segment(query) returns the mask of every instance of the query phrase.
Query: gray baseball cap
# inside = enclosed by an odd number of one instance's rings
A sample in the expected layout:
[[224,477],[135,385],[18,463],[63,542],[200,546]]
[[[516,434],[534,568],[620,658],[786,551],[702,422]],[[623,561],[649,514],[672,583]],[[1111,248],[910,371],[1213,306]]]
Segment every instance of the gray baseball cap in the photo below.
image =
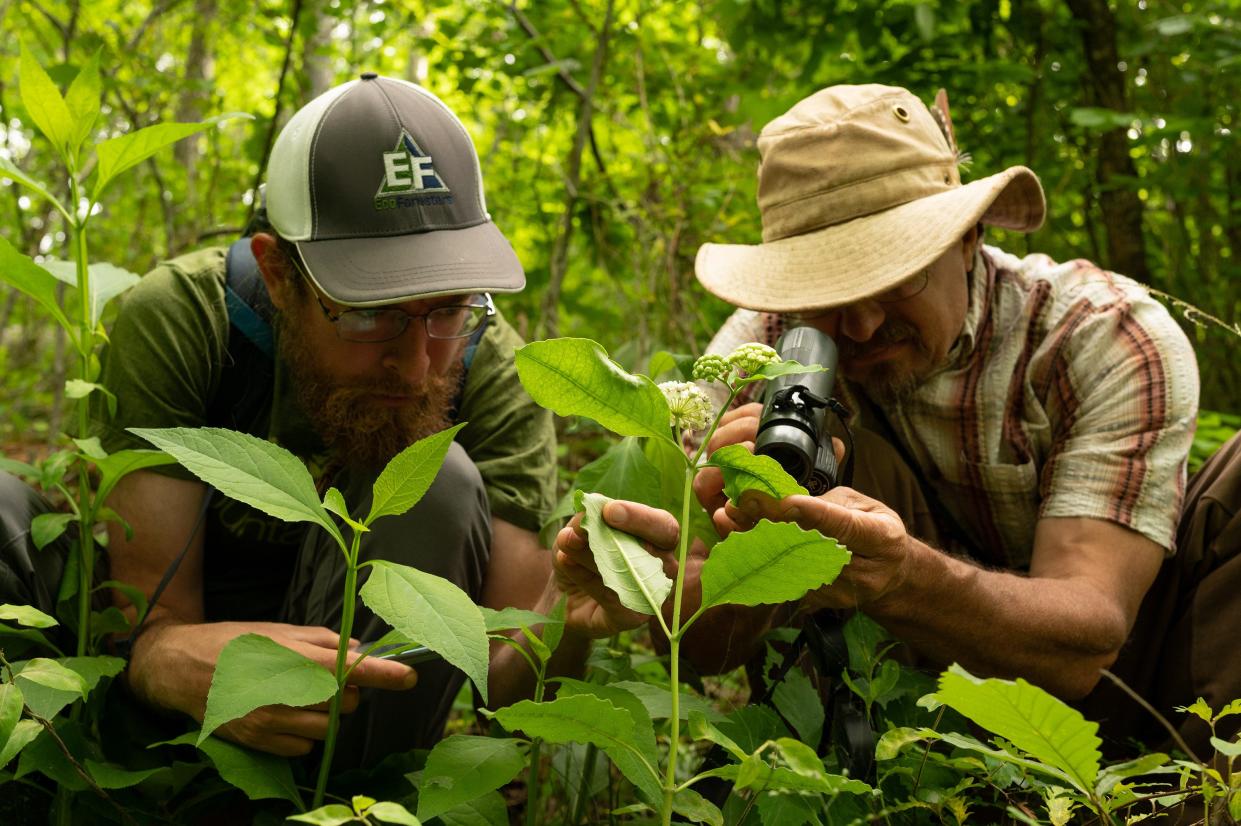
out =
[[480,166],[473,142],[459,119],[432,92],[406,81],[366,73],[317,97],[293,116],[274,142],[267,171],[266,199],[269,223],[281,236],[295,243],[306,273],[329,298],[349,306],[372,306],[441,295],[481,292],[517,292],[525,287],[524,272],[510,244],[492,221],[486,207]]

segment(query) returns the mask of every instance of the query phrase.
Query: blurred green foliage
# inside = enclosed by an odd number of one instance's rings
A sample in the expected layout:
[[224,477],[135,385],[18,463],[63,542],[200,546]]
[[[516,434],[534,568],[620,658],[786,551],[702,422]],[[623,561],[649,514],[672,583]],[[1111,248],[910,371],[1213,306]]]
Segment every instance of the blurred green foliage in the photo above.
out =
[[[693,257],[703,241],[757,241],[754,137],[766,122],[818,87],[845,81],[906,85],[929,101],[939,86],[948,90],[959,143],[972,158],[967,179],[1023,163],[1041,174],[1050,205],[1048,225],[1030,238],[995,232],[989,240],[1018,253],[1041,251],[1061,260],[1087,256],[1109,267],[1109,234],[1133,232],[1110,224],[1103,204],[1110,192],[1130,192],[1140,199],[1142,252],[1151,285],[1233,326],[1241,315],[1241,158],[1236,131],[1241,35],[1237,1],[1118,3],[988,0],[941,2],[857,0],[624,0],[615,4],[597,86],[588,83],[605,19],[603,0],[423,2],[419,0],[135,0],[15,0],[0,7],[0,151],[36,177],[51,180],[54,160],[34,135],[15,88],[19,43],[26,42],[62,85],[98,49],[105,67],[105,115],[98,128],[116,134],[157,120],[194,120],[227,110],[256,116],[187,141],[108,192],[92,255],[141,273],[166,256],[235,237],[247,219],[273,129],[315,94],[366,69],[423,82],[458,112],[474,135],[484,166],[489,208],[527,266],[529,289],[500,303],[525,336],[588,334],[632,368],[657,349],[698,352],[730,309],[698,288],[693,275]],[[36,443],[60,428],[36,425],[60,405],[65,349],[25,299],[0,291],[0,442]],[[57,217],[8,184],[0,187],[0,232],[30,254],[66,257],[64,228]],[[1203,405],[1209,409],[1236,410],[1241,384],[1234,334],[1186,321],[1204,374]],[[1109,31],[1114,26],[1120,101],[1100,99],[1083,34]],[[1123,132],[1134,174],[1098,176],[1103,136]],[[590,130],[576,174],[571,161],[584,97],[590,97]],[[567,253],[562,274],[553,263],[558,238]],[[554,309],[543,299],[563,276]]]

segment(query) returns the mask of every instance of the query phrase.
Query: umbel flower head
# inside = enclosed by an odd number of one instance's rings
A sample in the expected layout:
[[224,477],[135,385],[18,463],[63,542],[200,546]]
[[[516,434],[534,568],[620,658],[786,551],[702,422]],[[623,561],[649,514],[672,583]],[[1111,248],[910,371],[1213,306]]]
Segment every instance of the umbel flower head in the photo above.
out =
[[671,415],[671,423],[685,431],[701,430],[710,424],[714,412],[712,402],[703,390],[691,382],[682,382],[668,381],[657,385],[667,400]]
[[724,381],[732,367],[726,358],[717,354],[706,354],[697,359],[693,365],[692,374],[693,379],[704,381]]
[[765,365],[771,363],[776,363],[781,360],[777,352],[772,347],[760,343],[752,342],[738,346],[728,357],[728,361],[732,366],[749,374],[755,373]]

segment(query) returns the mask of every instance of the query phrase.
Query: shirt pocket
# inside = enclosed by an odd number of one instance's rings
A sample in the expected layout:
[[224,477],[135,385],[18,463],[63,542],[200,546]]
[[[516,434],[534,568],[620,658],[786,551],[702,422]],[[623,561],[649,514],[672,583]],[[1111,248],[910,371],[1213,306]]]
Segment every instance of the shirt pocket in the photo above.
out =
[[960,468],[960,482],[947,484],[949,494],[944,504],[983,554],[982,561],[1023,569],[1027,568],[1030,560],[1039,504],[1039,473],[1035,461],[1014,464],[962,462]]

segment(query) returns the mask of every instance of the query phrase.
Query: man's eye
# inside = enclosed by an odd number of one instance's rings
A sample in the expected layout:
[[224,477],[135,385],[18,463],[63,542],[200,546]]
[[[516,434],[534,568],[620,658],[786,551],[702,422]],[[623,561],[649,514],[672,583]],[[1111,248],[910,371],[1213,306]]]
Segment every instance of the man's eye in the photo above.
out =
[[347,316],[350,320],[350,325],[356,329],[369,329],[373,328],[379,324],[384,315],[382,311],[370,310],[356,310],[348,313]]

